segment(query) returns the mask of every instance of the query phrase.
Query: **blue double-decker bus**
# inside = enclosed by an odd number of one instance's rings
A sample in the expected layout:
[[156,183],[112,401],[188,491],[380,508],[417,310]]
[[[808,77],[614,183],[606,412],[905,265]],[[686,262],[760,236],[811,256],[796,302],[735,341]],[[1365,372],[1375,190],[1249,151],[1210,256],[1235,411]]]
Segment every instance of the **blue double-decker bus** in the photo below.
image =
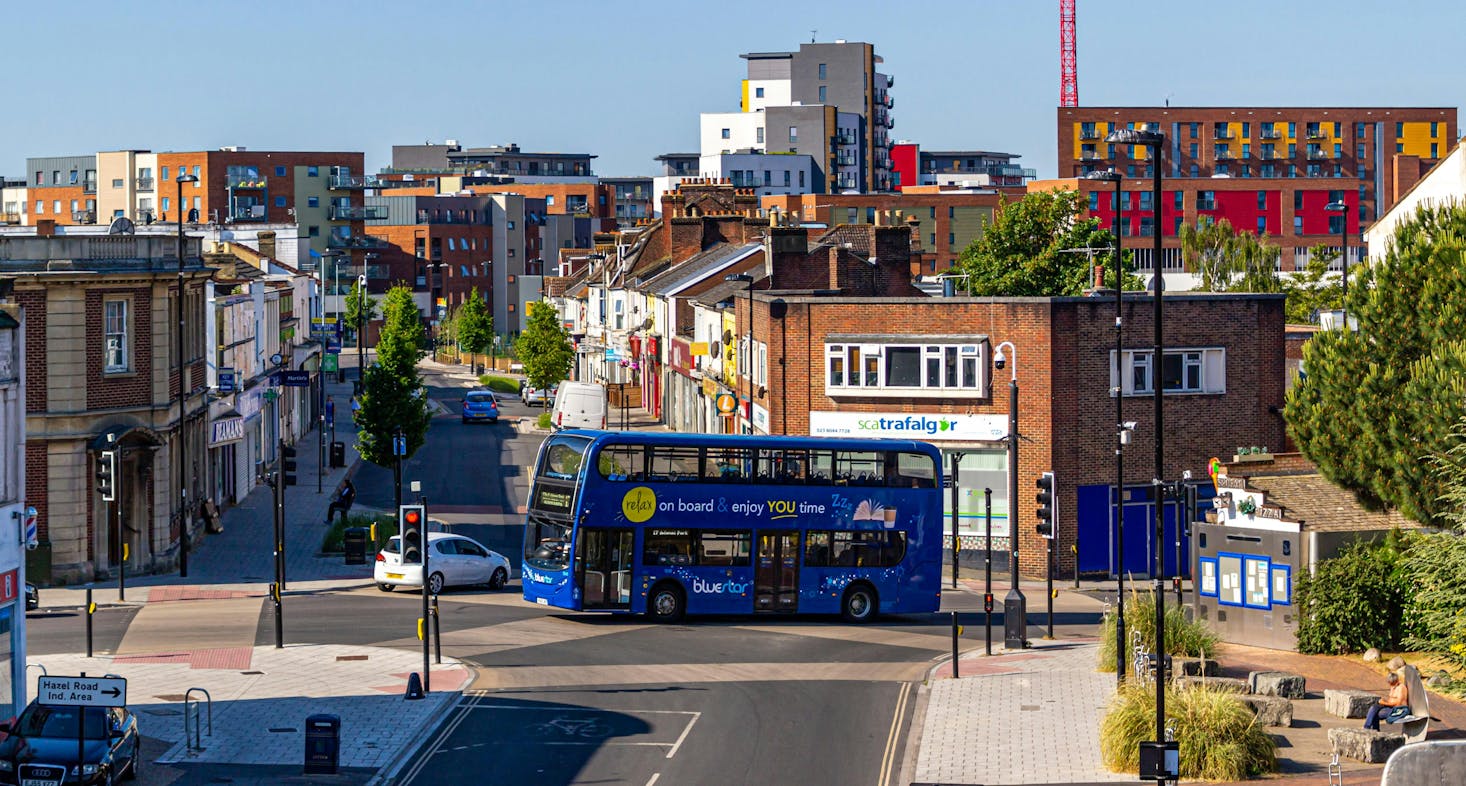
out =
[[867,622],[881,613],[926,613],[939,608],[943,511],[941,460],[933,445],[912,441],[585,431],[570,430],[553,434],[542,446],[536,461],[527,512],[522,575],[525,600],[566,609],[641,612],[659,621],[674,621],[686,614],[792,613],[838,613],[851,622]]

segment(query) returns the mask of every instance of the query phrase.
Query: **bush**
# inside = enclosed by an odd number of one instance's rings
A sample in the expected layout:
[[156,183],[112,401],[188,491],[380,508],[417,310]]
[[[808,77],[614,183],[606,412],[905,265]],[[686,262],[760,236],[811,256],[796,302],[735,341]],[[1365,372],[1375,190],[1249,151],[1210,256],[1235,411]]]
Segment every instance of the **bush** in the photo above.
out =
[[339,517],[329,526],[324,536],[321,550],[325,553],[344,553],[344,532],[347,528],[356,527],[370,528],[373,523],[377,523],[377,541],[368,548],[378,547],[391,537],[397,534],[397,525],[394,517],[387,515],[372,515],[354,514],[347,516],[344,521]]
[[548,412],[542,412],[537,419],[537,427],[541,429],[548,429],[552,428],[552,413]]
[[1321,654],[1341,654],[1359,652],[1374,647],[1384,650],[1398,649],[1404,638],[1406,627],[1404,615],[1407,598],[1412,594],[1410,580],[1402,566],[1402,556],[1409,542],[1394,530],[1382,542],[1362,541],[1351,544],[1337,557],[1319,562],[1312,574],[1302,570],[1298,576],[1295,599],[1299,614],[1297,639],[1299,652]]
[[517,394],[519,393],[519,388],[518,381],[512,378],[488,374],[479,376],[479,381],[481,385],[495,392]]
[[[1165,607],[1164,631],[1166,653],[1177,656],[1196,657],[1214,653],[1217,637],[1204,623],[1189,619],[1184,608],[1169,602]],[[1125,617],[1127,658],[1133,632],[1138,631],[1143,644],[1148,651],[1155,652],[1155,606],[1153,592],[1142,593],[1132,590],[1125,604]],[[1098,669],[1103,672],[1114,672],[1116,663],[1115,643],[1115,609],[1111,608],[1103,617],[1101,626]]]
[[[1276,770],[1276,741],[1255,720],[1254,713],[1232,694],[1212,688],[1198,686],[1180,690],[1167,688],[1165,694],[1167,719],[1179,743],[1181,778],[1239,782]],[[1101,725],[1100,736],[1102,760],[1111,771],[1139,773],[1139,743],[1155,739],[1155,699],[1153,687],[1131,684],[1119,689]]]
[[1409,594],[1405,602],[1405,618],[1412,623],[1403,642],[1413,649],[1436,651],[1456,667],[1466,667],[1466,614],[1461,613],[1466,607],[1466,539],[1454,532],[1416,536],[1401,560],[1401,570]]

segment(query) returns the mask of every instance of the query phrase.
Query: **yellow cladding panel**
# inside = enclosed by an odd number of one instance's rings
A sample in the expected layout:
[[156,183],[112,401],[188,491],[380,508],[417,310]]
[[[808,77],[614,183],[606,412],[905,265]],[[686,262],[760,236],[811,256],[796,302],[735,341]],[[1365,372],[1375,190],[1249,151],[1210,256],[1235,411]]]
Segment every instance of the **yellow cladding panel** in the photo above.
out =
[[743,112],[751,112],[749,104],[749,85],[748,80],[743,80],[741,84],[741,100],[740,107]]
[[[1441,141],[1430,136],[1430,122],[1404,122],[1400,133],[1397,138],[1398,151],[1404,154],[1418,156],[1422,158],[1431,158],[1431,143]],[[1437,152],[1438,156],[1441,148],[1438,144]]]
[[[1095,129],[1096,139],[1088,140],[1083,140],[1083,123],[1073,123],[1074,145],[1073,158],[1081,161],[1084,144],[1092,144],[1096,146],[1096,152],[1109,157],[1112,153],[1104,141],[1109,131],[1109,122],[1095,122]],[[1104,147],[1102,152],[1100,146]]]

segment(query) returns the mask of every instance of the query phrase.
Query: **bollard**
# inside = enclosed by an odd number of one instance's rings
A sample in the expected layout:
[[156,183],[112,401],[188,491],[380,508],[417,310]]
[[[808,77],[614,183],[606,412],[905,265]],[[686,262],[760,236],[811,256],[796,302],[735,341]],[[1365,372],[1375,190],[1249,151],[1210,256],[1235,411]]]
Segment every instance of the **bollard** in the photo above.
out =
[[93,658],[93,616],[95,611],[95,607],[92,596],[92,588],[86,589],[86,646],[87,658]]
[[985,625],[986,629],[985,654],[991,657],[992,653],[992,616],[994,605],[994,597],[992,593],[987,593],[984,597]]
[[953,657],[953,679],[960,678],[960,653],[959,642],[960,628],[958,622],[958,613],[952,610],[951,617],[952,651]]
[[278,650],[283,648],[283,627],[282,606],[280,594],[280,586],[275,583],[271,583],[270,588],[270,593],[273,600],[274,610],[275,646]]
[[405,698],[409,700],[423,699],[423,691],[421,678],[418,673],[414,672],[409,675],[406,691]]
[[433,595],[431,609],[432,631],[434,642],[434,649],[435,663],[442,664],[441,649],[440,615],[437,595]]

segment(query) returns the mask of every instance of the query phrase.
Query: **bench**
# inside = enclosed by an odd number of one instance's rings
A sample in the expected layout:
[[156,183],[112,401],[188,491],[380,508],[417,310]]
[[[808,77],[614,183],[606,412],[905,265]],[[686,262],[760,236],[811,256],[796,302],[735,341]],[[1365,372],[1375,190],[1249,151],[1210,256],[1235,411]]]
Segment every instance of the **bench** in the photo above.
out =
[[1258,723],[1265,726],[1276,727],[1291,727],[1293,722],[1293,704],[1291,700],[1273,696],[1244,695],[1238,697],[1241,702],[1249,707],[1253,711]]
[[1299,675],[1278,671],[1256,671],[1250,673],[1248,679],[1249,692],[1259,695],[1276,696],[1292,699],[1304,699],[1306,694],[1306,683],[1305,678]]

